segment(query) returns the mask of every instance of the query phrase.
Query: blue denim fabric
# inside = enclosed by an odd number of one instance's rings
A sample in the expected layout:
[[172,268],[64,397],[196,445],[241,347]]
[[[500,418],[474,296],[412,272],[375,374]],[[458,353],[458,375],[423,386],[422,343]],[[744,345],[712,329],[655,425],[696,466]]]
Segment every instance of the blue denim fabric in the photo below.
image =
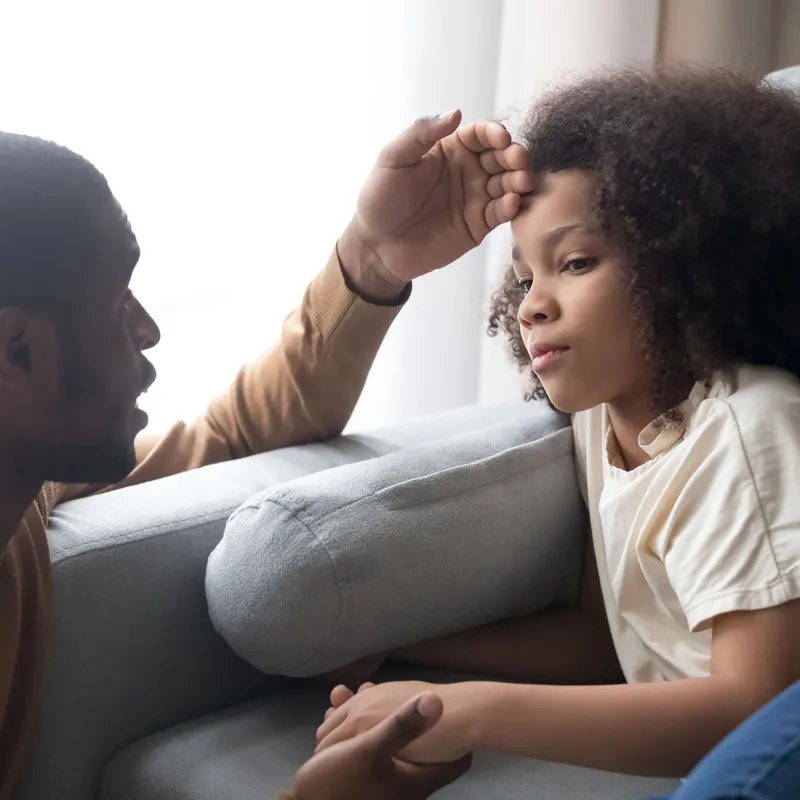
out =
[[682,786],[670,797],[661,800],[800,800],[800,681],[776,698],[741,725],[717,746],[693,771]]

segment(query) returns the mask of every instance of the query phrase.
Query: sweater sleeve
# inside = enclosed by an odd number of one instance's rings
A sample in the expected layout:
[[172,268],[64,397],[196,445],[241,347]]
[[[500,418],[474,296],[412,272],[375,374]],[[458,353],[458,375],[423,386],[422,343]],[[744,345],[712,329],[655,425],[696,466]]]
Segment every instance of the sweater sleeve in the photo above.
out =
[[[208,406],[207,411],[191,424],[177,423],[162,437],[141,436],[136,443],[137,467],[123,482],[110,489],[136,484],[211,464],[289,446],[327,439],[341,433],[351,415],[381,342],[402,305],[373,305],[352,292],[347,286],[335,251],[322,271],[310,284],[299,307],[286,318],[279,341],[255,361],[242,368],[227,391]],[[103,487],[82,486],[61,487],[60,501],[89,494]]]

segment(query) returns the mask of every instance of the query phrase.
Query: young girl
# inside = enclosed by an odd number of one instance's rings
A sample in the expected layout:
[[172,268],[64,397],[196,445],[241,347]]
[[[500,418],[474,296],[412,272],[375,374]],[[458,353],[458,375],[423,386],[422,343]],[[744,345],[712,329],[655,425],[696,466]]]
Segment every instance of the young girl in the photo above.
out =
[[[522,133],[537,189],[513,223],[513,266],[494,302],[491,330],[508,334],[515,357],[535,374],[534,394],[572,416],[578,471],[590,515],[593,546],[587,552],[579,607],[556,609],[406,649],[399,655],[419,663],[488,674],[516,682],[463,682],[435,688],[445,703],[442,720],[405,752],[410,761],[438,762],[457,759],[473,749],[486,748],[607,770],[666,776],[684,776],[723,736],[800,676],[800,211],[800,99],[792,93],[725,72],[673,69],[613,71],[556,90],[537,102]],[[372,727],[429,685],[405,681],[370,687],[355,696],[340,686],[318,735],[320,749]]]

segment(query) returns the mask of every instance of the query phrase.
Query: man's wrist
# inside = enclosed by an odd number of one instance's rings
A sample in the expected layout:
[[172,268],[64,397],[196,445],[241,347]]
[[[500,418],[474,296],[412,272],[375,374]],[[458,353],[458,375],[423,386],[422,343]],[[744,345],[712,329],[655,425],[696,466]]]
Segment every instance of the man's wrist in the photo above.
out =
[[351,225],[345,231],[337,243],[337,252],[344,279],[349,289],[368,302],[380,305],[398,305],[404,303],[410,293],[410,283],[405,283],[394,278],[386,269],[377,253],[358,234]]

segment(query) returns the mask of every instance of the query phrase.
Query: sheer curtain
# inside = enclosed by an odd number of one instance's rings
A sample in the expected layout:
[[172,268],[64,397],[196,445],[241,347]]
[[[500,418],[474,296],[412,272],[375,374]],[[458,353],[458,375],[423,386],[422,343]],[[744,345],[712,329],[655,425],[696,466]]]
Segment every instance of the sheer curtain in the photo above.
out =
[[[161,376],[145,401],[154,429],[195,414],[226,385],[239,365],[268,346],[311,278],[325,262],[354,207],[358,190],[380,146],[415,118],[460,106],[467,120],[500,115],[513,125],[539,91],[558,77],[604,64],[654,60],[660,54],[726,63],[732,56],[718,30],[746,31],[735,50],[755,53],[748,63],[791,59],[794,52],[786,30],[798,30],[800,0],[709,0],[699,27],[693,0],[351,0],[269,3],[241,0],[213,4],[174,0],[30,0],[4,5],[0,33],[0,128],[54,139],[88,156],[107,176],[139,237],[143,255],[133,286],[163,328],[163,341],[152,353]],[[380,353],[351,426],[371,426],[478,401],[494,401],[520,395],[520,379],[507,363],[501,344],[484,337],[487,300],[508,255],[508,233],[503,230],[453,268],[421,278]]]

